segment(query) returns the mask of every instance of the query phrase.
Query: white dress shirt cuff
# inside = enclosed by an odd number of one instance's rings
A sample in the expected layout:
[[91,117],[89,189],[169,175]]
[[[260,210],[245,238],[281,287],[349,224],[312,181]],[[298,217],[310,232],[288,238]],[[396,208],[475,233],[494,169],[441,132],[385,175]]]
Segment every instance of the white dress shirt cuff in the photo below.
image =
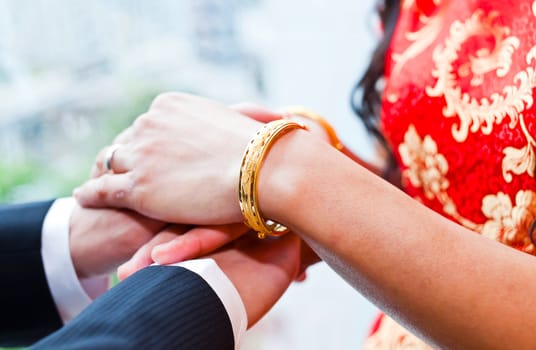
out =
[[229,279],[213,259],[199,259],[197,260],[191,260],[175,264],[173,265],[183,267],[197,274],[205,280],[215,292],[223,304],[227,312],[231,322],[234,336],[235,349],[239,349],[241,339],[247,328],[247,314],[241,298],[237,290]]
[[76,203],[73,198],[63,198],[55,201],[50,208],[44,220],[42,231],[42,245],[41,252],[44,269],[49,288],[59,313],[64,323],[75,317],[97,297],[108,289],[109,283],[108,275],[81,280],[77,277],[70,254],[69,241],[69,224],[71,215]]

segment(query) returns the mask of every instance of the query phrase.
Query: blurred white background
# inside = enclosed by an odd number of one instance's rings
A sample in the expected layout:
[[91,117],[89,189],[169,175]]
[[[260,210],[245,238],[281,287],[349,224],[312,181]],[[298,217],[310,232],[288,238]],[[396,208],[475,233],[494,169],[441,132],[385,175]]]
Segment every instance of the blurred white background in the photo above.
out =
[[[374,161],[369,140],[350,109],[350,92],[366,65],[375,41],[373,0],[95,0],[91,1],[47,0],[0,0],[0,202],[25,201],[66,194],[87,175],[94,154],[148,105],[152,97],[159,92],[169,90],[191,91],[230,103],[250,100],[275,108],[293,104],[305,105],[326,116],[334,125],[345,143],[364,158]],[[306,282],[293,285],[268,316],[249,332],[243,342],[243,349],[359,349],[376,310],[323,263],[310,269]]]

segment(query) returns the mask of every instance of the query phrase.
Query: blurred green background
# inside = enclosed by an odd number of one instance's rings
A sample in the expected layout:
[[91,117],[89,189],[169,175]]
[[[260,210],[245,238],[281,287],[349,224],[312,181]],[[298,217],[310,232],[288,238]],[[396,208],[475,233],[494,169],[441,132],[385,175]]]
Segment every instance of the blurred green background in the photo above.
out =
[[[19,202],[41,198],[52,198],[70,195],[73,189],[87,179],[96,154],[103,147],[110,143],[119,132],[130,125],[137,116],[146,111],[152,100],[156,95],[155,91],[139,89],[131,95],[127,103],[108,110],[78,111],[83,117],[79,116],[77,121],[75,116],[55,116],[48,120],[46,126],[41,125],[33,130],[28,130],[23,140],[28,140],[28,148],[25,152],[17,151],[17,156],[0,158],[0,202]],[[57,147],[43,147],[37,139],[53,140]],[[42,152],[31,152],[32,147],[38,147]],[[84,120],[79,118],[87,118],[91,120],[91,125]],[[83,136],[80,135],[80,128],[84,128]],[[68,122],[63,118],[71,118]]]

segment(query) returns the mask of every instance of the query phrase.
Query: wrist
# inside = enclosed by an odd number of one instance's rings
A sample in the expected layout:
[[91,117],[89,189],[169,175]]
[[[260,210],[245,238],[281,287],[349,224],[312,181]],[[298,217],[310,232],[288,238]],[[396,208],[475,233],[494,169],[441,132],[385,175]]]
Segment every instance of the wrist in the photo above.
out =
[[265,159],[260,170],[257,190],[258,194],[259,208],[265,217],[285,225],[293,225],[299,206],[303,204],[301,201],[303,193],[308,190],[308,179],[314,172],[323,171],[321,167],[316,166],[318,157],[325,152],[337,152],[336,150],[307,131],[295,130],[283,136],[275,142]]
[[81,209],[79,205],[76,205],[73,209],[69,221],[69,248],[72,264],[78,278],[80,279],[92,277],[87,273],[86,268],[83,264],[84,260],[82,256],[83,254],[83,247],[80,246],[75,238],[79,229],[79,225],[81,221]]
[[264,125],[251,140],[246,149],[243,158],[240,170],[239,193],[239,202],[242,214],[246,225],[255,231],[260,239],[270,236],[279,236],[289,231],[287,227],[265,217],[260,209],[258,198],[258,184],[259,174],[264,162],[266,156],[275,142],[287,133],[293,130],[306,128],[298,123],[285,120],[278,120]]

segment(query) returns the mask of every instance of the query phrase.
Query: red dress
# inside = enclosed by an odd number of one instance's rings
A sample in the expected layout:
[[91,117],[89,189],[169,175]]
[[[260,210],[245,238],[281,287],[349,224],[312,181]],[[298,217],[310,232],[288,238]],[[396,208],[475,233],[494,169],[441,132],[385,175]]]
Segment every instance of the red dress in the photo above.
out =
[[[536,85],[536,1],[487,0],[407,0],[402,2],[399,20],[386,59],[385,85],[381,118],[383,131],[394,152],[400,167],[406,192],[420,202],[458,223],[480,234],[530,254],[536,254],[536,250],[529,235],[529,228],[536,218],[536,105],[533,97]],[[364,346],[368,349],[426,348],[425,344],[386,317],[382,317]]]

